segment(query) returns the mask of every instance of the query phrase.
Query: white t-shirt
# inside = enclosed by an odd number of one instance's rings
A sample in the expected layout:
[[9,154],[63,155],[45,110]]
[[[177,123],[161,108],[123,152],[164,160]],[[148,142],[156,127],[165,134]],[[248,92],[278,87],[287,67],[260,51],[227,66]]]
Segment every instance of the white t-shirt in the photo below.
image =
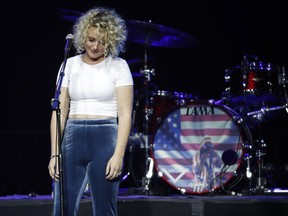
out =
[[[117,117],[116,87],[127,85],[133,85],[133,78],[129,67],[126,61],[120,57],[112,58],[110,57],[99,63],[100,64],[91,65],[84,63],[81,59],[81,55],[77,55],[67,59],[61,86],[64,87],[68,87],[70,99],[70,114],[106,115],[107,116]],[[61,70],[62,64],[58,73],[58,80]]]

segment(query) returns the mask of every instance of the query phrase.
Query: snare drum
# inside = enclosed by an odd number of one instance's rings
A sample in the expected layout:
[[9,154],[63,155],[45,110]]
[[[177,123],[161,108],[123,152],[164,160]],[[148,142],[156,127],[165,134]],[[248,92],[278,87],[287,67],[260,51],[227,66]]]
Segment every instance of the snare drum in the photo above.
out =
[[[195,193],[199,194],[206,193],[217,188],[231,180],[235,173],[242,165],[242,158],[244,151],[244,143],[248,138],[248,127],[241,121],[236,121],[241,119],[234,111],[225,106],[211,104],[205,101],[192,101],[173,110],[163,118],[156,132],[153,136],[153,142],[152,155],[158,173],[168,184],[184,193]],[[227,161],[226,155],[224,162],[223,155],[227,153],[231,155],[230,152],[236,154],[232,161]],[[222,168],[227,167],[227,169]]]

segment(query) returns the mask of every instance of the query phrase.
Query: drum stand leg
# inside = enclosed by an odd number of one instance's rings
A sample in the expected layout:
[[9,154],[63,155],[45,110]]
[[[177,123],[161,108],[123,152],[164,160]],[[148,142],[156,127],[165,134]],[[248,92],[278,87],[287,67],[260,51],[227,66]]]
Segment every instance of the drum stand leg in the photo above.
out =
[[146,161],[146,165],[148,166],[148,169],[146,169],[146,174],[144,178],[143,176],[143,183],[142,181],[143,187],[143,192],[146,194],[150,194],[150,185],[151,179],[153,175],[153,171],[154,163],[153,159],[150,157],[148,157]]
[[[144,124],[145,132],[145,160],[146,158],[145,165],[145,175],[142,179],[142,187],[144,194],[150,194],[150,187],[151,179],[153,175],[153,171],[154,163],[153,159],[150,156],[149,151],[150,147],[149,140],[149,126],[150,120],[151,110],[148,105],[145,106],[147,106],[145,110],[145,126]],[[149,104],[149,102],[145,103],[148,104]]]
[[264,191],[266,184],[266,179],[263,175],[264,162],[263,157],[264,156],[266,155],[265,151],[266,145],[263,139],[262,138],[257,141],[258,143],[258,148],[256,151],[256,155],[257,175],[255,188],[256,192],[260,192],[260,193],[264,192]]
[[[244,154],[244,159],[246,162],[246,170],[245,174],[247,179],[248,179],[248,194],[250,194],[252,189],[252,177],[253,175],[251,169],[251,163],[252,155],[247,152],[247,153]],[[251,145],[247,145],[245,146],[246,150],[248,150],[252,149],[252,146]]]
[[264,176],[264,159],[263,159],[266,154],[266,144],[262,136],[261,128],[260,124],[263,117],[262,115],[258,115],[258,119],[256,125],[258,132],[258,138],[256,141],[257,146],[256,147],[255,153],[256,163],[256,167],[255,167],[257,175],[255,181],[254,180],[255,186],[252,190],[253,193],[264,193],[265,187],[267,182],[265,177]]

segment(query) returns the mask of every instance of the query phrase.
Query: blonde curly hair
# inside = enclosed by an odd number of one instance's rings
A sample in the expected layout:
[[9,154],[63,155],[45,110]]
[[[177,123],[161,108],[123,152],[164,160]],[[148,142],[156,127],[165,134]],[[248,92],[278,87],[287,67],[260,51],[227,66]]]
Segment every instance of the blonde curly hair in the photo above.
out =
[[101,41],[104,46],[105,57],[109,56],[114,57],[118,56],[120,52],[125,52],[125,44],[127,37],[127,30],[125,22],[119,14],[113,9],[101,7],[96,7],[98,8],[93,8],[89,10],[80,17],[78,19],[74,25],[73,28],[74,39],[73,43],[77,53],[82,53],[85,51],[84,46],[85,41],[87,37],[87,32],[90,27],[96,27]]

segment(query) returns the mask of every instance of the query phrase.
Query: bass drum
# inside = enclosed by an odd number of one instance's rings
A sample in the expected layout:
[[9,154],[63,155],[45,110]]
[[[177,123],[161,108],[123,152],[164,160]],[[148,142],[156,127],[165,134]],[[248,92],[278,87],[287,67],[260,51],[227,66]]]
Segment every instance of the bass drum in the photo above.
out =
[[210,192],[215,190],[229,182],[235,175],[235,171],[239,169],[243,164],[244,146],[247,146],[247,140],[252,143],[248,128],[241,120],[237,113],[225,106],[212,104],[206,101],[201,101],[197,100],[184,105],[170,112],[162,121],[153,137],[152,157],[154,161],[158,175],[162,177],[167,183],[182,193],[201,194]]

